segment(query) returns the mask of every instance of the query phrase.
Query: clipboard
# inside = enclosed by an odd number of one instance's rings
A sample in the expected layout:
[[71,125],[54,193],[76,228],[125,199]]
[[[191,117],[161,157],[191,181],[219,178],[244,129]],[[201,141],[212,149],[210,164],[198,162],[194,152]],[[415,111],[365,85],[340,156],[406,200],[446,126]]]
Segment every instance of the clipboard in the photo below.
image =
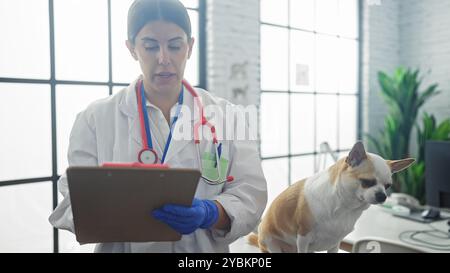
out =
[[76,239],[80,244],[118,242],[156,242],[181,240],[181,235],[170,227],[152,217],[151,212],[155,209],[159,208],[166,204],[174,204],[191,206],[201,174],[198,169],[170,169],[165,166],[148,168],[134,165],[113,165],[106,167],[68,167],[67,176],[74,222]]

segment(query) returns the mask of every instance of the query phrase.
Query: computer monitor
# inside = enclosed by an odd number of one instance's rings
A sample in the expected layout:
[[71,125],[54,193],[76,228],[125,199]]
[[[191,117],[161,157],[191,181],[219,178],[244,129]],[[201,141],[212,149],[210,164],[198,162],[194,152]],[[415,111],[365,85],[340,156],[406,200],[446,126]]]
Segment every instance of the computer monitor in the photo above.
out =
[[427,204],[434,207],[450,208],[450,142],[438,141],[427,141],[425,148],[425,178],[426,180],[425,185]]

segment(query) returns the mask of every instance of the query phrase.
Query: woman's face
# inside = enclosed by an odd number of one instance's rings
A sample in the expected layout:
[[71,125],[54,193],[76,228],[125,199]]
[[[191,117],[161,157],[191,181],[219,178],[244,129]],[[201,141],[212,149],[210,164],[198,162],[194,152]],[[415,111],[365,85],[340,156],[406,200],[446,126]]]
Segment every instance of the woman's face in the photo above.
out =
[[127,41],[127,45],[134,59],[139,61],[147,86],[150,87],[151,91],[164,93],[167,92],[176,92],[180,87],[184,74],[186,63],[191,56],[194,39],[188,39],[187,35],[180,27],[173,23],[162,21],[154,21],[145,25],[136,36],[134,45]]

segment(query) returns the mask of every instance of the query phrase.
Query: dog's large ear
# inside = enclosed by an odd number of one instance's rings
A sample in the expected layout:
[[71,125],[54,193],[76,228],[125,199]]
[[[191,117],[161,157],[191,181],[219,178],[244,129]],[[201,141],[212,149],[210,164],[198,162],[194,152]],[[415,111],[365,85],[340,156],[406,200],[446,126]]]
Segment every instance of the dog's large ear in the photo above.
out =
[[367,155],[366,153],[362,142],[357,142],[353,147],[346,159],[346,163],[352,167],[355,167],[359,165],[363,160],[367,159]]
[[413,158],[406,158],[408,159],[396,160],[387,160],[387,164],[388,164],[391,170],[392,174],[399,172],[411,166],[415,161],[415,159]]

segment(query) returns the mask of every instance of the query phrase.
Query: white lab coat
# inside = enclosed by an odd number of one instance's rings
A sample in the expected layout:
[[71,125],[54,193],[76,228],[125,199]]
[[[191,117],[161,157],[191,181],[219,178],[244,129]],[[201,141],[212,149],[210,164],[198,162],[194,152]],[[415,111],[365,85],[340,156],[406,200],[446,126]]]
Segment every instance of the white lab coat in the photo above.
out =
[[[265,208],[267,200],[267,186],[262,170],[256,142],[247,140],[243,141],[223,141],[222,155],[228,158],[230,163],[227,174],[234,177],[234,182],[218,185],[210,185],[200,181],[196,193],[196,198],[216,200],[223,206],[231,221],[231,227],[229,231],[199,229],[190,235],[184,235],[180,241],[174,242],[122,243],[100,243],[95,247],[95,252],[229,252],[229,244],[252,231],[257,224]],[[70,166],[99,166],[106,162],[136,162],[138,153],[142,148],[142,144],[140,126],[135,89],[136,81],[114,96],[94,102],[85,110],[78,115],[71,131],[68,158]],[[172,167],[199,168],[194,141],[178,141],[172,140],[165,162]],[[65,197],[49,217],[49,221],[54,227],[74,232],[73,216],[70,201],[66,173],[58,181],[59,192]],[[205,107],[212,104],[221,106],[225,114],[225,106],[231,104],[201,89],[196,89]],[[191,110],[194,104],[192,97],[188,92],[184,102]],[[208,143],[204,140],[200,146],[202,155]],[[197,121],[192,116],[192,124]],[[204,134],[208,133],[205,127]]]

